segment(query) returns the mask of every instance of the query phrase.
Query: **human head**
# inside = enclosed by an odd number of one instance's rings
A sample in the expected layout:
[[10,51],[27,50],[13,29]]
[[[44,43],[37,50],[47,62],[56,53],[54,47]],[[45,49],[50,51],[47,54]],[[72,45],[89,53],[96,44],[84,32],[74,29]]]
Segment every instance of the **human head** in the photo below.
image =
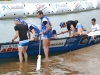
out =
[[38,11],[37,13],[37,17],[40,18],[43,16],[43,12],[42,11]]
[[15,25],[20,24],[21,21],[19,17],[17,17],[14,19],[14,23]]
[[21,24],[26,25],[28,24],[24,21],[21,21]]
[[76,23],[78,23],[78,20],[75,20]]
[[65,22],[61,22],[59,26],[62,28],[65,28],[66,26]]
[[96,24],[96,20],[97,19],[93,18],[91,20],[92,25],[95,25]]

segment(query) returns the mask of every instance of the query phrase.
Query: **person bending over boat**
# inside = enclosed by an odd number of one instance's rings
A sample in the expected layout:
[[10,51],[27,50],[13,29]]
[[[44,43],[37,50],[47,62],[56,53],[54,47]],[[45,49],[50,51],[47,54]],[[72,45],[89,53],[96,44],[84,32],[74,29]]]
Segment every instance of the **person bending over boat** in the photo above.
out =
[[41,30],[40,34],[42,35],[42,41],[43,39],[42,43],[44,51],[45,57],[45,61],[48,61],[48,54],[49,48],[48,43],[51,36],[52,38],[52,33],[51,24],[49,20],[46,16],[44,16],[42,11],[38,11],[37,13],[37,17],[41,19]]
[[94,18],[92,18],[91,21],[92,24],[91,29],[92,32],[99,30],[100,28],[99,24],[96,23],[96,19]]
[[39,36],[40,30],[36,25],[29,23],[28,24],[24,21],[20,22],[24,25],[27,25],[28,26],[28,30],[32,33],[32,39],[31,37],[30,41],[37,40],[38,40]]
[[52,30],[52,37],[49,38],[54,39],[58,38],[57,37],[57,33],[56,30],[52,27],[51,26]]
[[86,30],[81,23],[77,22],[79,21],[77,20],[74,21],[77,23],[75,30],[76,34],[76,36],[83,35],[87,35],[87,33],[83,31],[87,31]]
[[[12,38],[12,42],[14,42],[14,40],[18,38],[19,35],[19,41],[20,39],[18,47],[19,60],[21,64],[23,61],[22,52],[24,55],[25,60],[27,63],[28,59],[28,56],[26,52],[29,42],[27,34],[28,32],[28,27],[26,25],[22,25],[21,22],[20,18],[15,18],[14,21],[15,26],[14,27],[15,31],[15,35],[13,39]],[[30,37],[29,36],[29,38],[30,38]]]
[[[75,34],[75,30],[77,23],[74,21],[71,20],[66,22],[61,22],[60,25],[61,28],[63,28],[67,27],[68,31],[60,32],[62,33],[69,32],[69,37],[76,36]],[[71,34],[71,30],[73,33],[74,34]]]

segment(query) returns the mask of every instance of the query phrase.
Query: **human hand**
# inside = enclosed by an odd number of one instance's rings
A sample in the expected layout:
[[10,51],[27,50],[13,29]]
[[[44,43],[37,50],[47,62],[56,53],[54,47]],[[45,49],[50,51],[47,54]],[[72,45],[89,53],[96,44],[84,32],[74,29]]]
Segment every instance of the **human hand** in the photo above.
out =
[[63,30],[60,34],[64,34]]
[[44,32],[40,32],[40,35],[44,34],[42,33]]
[[13,39],[9,42],[13,43],[15,41]]

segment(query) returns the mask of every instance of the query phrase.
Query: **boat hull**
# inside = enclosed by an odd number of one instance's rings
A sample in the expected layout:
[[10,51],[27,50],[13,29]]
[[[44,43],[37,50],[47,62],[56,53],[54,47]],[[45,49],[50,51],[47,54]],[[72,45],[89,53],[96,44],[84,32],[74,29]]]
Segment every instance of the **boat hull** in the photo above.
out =
[[[54,40],[50,40],[49,53],[49,54],[58,53],[71,51],[86,47],[96,44],[100,43],[100,35],[96,36],[95,36],[94,40],[91,36],[80,36],[69,38],[71,37],[59,38],[58,38]],[[0,59],[11,58],[13,58],[17,57],[18,59],[18,51],[17,46],[18,48],[18,43],[1,43],[0,46]],[[39,41],[31,41],[29,44],[27,51],[29,57],[30,56],[36,56],[36,58],[39,52]],[[42,46],[41,49],[41,55],[45,54],[44,53]]]

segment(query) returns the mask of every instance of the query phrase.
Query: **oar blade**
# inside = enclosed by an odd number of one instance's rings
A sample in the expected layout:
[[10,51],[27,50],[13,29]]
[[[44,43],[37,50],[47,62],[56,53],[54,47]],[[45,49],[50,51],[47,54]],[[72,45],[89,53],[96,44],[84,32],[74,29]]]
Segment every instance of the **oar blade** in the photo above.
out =
[[37,64],[36,71],[39,71],[41,67],[41,55],[38,55]]

